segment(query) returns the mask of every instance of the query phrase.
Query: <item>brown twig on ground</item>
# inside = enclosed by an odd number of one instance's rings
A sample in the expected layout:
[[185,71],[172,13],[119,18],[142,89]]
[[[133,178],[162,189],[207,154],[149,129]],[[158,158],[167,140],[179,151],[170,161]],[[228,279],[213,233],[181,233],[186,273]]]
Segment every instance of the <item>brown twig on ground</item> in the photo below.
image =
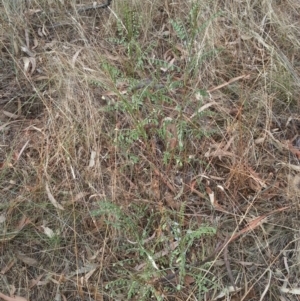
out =
[[235,290],[237,289],[236,286],[233,276],[232,271],[230,265],[230,263],[228,259],[228,245],[225,245],[224,252],[223,251],[224,260],[227,272],[232,285],[233,285],[233,286]]
[[235,82],[239,80],[245,78],[243,79],[247,79],[251,76],[249,75],[243,75],[233,78],[227,82],[224,83],[208,90],[207,92],[211,93],[212,92],[220,89],[229,85],[230,84]]

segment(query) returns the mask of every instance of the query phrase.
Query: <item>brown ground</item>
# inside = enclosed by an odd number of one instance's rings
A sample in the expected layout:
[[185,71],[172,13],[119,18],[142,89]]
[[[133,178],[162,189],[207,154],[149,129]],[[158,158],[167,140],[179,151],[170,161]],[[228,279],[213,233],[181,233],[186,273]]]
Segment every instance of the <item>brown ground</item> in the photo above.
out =
[[114,0],[108,8],[87,9],[92,2],[71,0],[59,1],[17,1],[3,0],[0,6],[0,265],[0,297],[4,300],[97,300],[300,300],[299,255],[300,134],[299,95],[300,79],[300,4],[298,0],[227,1],[215,0],[174,2],[170,0]]

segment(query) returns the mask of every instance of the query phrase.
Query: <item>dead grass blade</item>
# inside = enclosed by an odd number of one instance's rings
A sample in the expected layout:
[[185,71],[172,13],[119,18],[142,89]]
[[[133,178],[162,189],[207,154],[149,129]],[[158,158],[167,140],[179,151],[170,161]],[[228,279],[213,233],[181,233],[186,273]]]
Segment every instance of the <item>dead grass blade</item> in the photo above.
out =
[[11,268],[16,262],[16,261],[15,257],[14,259],[10,260],[10,262],[5,265],[2,269],[0,273],[3,275],[8,272]]
[[50,190],[48,183],[46,183],[45,187],[47,194],[48,198],[54,207],[61,210],[65,210],[64,209],[56,200],[53,196]]
[[16,121],[12,121],[2,124],[0,127],[0,131],[4,130],[7,126],[13,123],[20,122],[24,120],[14,120]]
[[4,295],[4,294],[0,292],[0,297],[5,300],[8,301],[27,301],[27,299],[20,296],[16,296],[10,297],[6,295]]
[[230,236],[229,240],[226,242],[229,243],[235,240],[243,234],[247,233],[254,230],[255,229],[263,223],[263,222],[267,220],[265,219],[275,213],[283,211],[288,209],[291,207],[287,206],[289,207],[283,207],[272,211],[256,218],[249,223],[245,228],[235,234],[231,237]]
[[249,79],[250,77],[249,73],[248,75],[244,75],[238,76],[234,78],[233,78],[227,82],[217,86],[208,90],[207,92],[211,93],[212,92],[218,90],[231,84],[241,79]]

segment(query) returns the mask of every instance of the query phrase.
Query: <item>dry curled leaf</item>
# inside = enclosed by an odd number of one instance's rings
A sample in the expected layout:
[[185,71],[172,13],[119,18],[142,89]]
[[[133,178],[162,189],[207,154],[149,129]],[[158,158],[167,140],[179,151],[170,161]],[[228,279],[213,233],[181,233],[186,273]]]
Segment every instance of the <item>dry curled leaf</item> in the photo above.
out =
[[36,68],[36,59],[33,57],[23,57],[22,60],[23,58],[24,68],[24,72],[27,73],[33,74]]
[[206,191],[209,196],[210,201],[212,206],[214,207],[215,205],[215,200],[214,193],[210,187],[208,185],[206,188]]
[[48,227],[42,226],[41,226],[43,230],[45,235],[46,235],[50,238],[52,238],[56,235],[53,230]]
[[164,200],[165,200],[167,205],[173,209],[179,210],[181,206],[180,202],[176,202],[178,201],[174,200],[174,196],[169,192],[166,192],[164,195]]
[[89,164],[89,168],[91,168],[95,166],[95,159],[97,154],[96,151],[91,151],[91,154]]
[[26,256],[26,255],[19,252],[16,255],[16,257],[24,263],[30,266],[36,266],[38,262],[36,262],[38,261],[30,257]]
[[300,156],[300,151],[296,146],[292,145],[294,144],[290,141],[289,140],[288,147],[291,153],[292,152],[299,160]]

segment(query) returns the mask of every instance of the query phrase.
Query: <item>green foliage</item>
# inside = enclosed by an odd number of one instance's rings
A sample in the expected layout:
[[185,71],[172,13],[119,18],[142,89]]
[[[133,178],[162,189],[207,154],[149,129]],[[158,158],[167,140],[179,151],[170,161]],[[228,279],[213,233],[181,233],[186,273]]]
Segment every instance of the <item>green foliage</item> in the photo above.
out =
[[135,221],[131,219],[134,218],[138,218],[138,215],[128,216],[121,207],[108,200],[104,200],[99,203],[99,209],[92,211],[92,216],[100,216],[104,217],[105,223],[109,226],[117,230],[128,230],[130,234],[135,234],[137,235],[136,231],[137,229],[135,226]]
[[[146,143],[155,135],[160,139],[166,143],[166,148],[163,154],[163,158],[164,164],[168,164],[171,160],[175,160],[177,165],[182,165],[184,162],[184,158],[182,155],[185,151],[189,141],[198,140],[204,137],[208,137],[214,133],[214,130],[209,131],[205,130],[189,120],[185,118],[184,107],[185,104],[179,105],[175,108],[179,115],[174,119],[165,116],[162,104],[165,103],[171,103],[174,101],[162,92],[149,94],[148,88],[145,88],[141,94],[134,94],[128,102],[124,97],[123,101],[117,103],[114,108],[118,111],[129,115],[132,123],[125,127],[118,130],[115,141],[118,146],[127,150],[128,151],[134,142],[140,140]],[[172,138],[178,139],[178,146],[170,151],[167,146],[167,141]],[[197,114],[197,118],[204,118],[207,116],[211,116],[213,113],[208,110]],[[145,129],[150,124],[155,125],[150,138]],[[167,130],[169,124],[174,124],[176,129],[176,136]],[[199,103],[199,107],[201,107],[201,103]]]
[[[171,19],[170,22],[176,34],[180,41],[182,46],[187,50],[188,54],[188,58],[187,63],[183,72],[186,77],[191,77],[196,70],[200,67],[202,63],[206,61],[207,59],[215,57],[221,50],[221,49],[206,50],[201,47],[201,51],[197,48],[201,40],[201,33],[204,32],[207,27],[211,21],[220,15],[220,13],[215,14],[205,22],[201,23],[199,17],[201,9],[201,4],[199,1],[195,1],[192,5],[191,9],[186,20],[182,19]],[[201,53],[199,56],[199,52]]]
[[[185,231],[181,238],[180,242],[180,246],[178,250],[177,251],[177,258],[176,262],[179,263],[179,267],[180,273],[179,273],[181,281],[183,281],[184,275],[185,277],[187,271],[186,266],[186,260],[187,256],[186,256],[189,249],[191,248],[195,241],[206,235],[212,236],[216,233],[216,229],[212,227],[206,226],[202,226],[194,230],[188,229],[190,230]],[[203,283],[203,282],[199,283],[202,287]]]
[[[199,3],[194,3],[186,20],[171,20],[170,22],[179,40],[189,52],[190,57],[185,66],[175,64],[170,67],[167,61],[150,55],[155,45],[151,42],[144,50],[138,40],[140,34],[139,29],[142,23],[135,11],[124,4],[117,22],[117,36],[112,42],[123,46],[129,59],[123,66],[111,65],[105,61],[101,61],[101,67],[116,85],[118,80],[128,83],[128,94],[118,95],[118,100],[110,105],[108,113],[114,115],[122,116],[121,120],[127,120],[114,132],[114,143],[132,165],[139,162],[139,157],[134,144],[139,141],[148,146],[152,138],[158,139],[164,143],[163,152],[163,161],[165,165],[175,162],[176,166],[183,166],[188,159],[186,153],[190,146],[190,141],[199,140],[212,134],[202,129],[194,120],[186,119],[186,109],[189,105],[195,106],[194,102],[190,104],[191,98],[188,94],[179,102],[170,92],[184,88],[186,83],[182,80],[174,80],[173,72],[181,72],[189,76],[197,66],[193,63],[202,62],[194,52],[193,45],[194,41],[207,24],[199,25]],[[115,252],[125,254],[129,256],[113,264],[120,278],[109,282],[106,287],[111,293],[111,297],[123,296],[127,301],[135,298],[139,300],[162,299],[153,286],[149,284],[154,278],[163,276],[166,269],[179,268],[181,281],[187,272],[186,254],[192,248],[195,242],[205,235],[211,235],[215,234],[215,229],[205,226],[201,226],[195,229],[185,230],[184,222],[185,202],[174,216],[168,213],[159,217],[158,213],[149,212],[147,207],[133,205],[125,213],[124,209],[109,200],[99,202],[99,209],[93,211],[93,216],[102,216],[109,229],[116,230],[127,239],[123,243],[116,246]],[[143,84],[136,75],[140,71],[145,72],[145,62],[150,63],[158,72],[151,73],[150,79]],[[179,241],[179,246],[161,258],[154,258],[156,254],[169,245],[171,241]],[[158,226],[165,234],[153,239],[149,245],[146,240],[152,236],[154,231]],[[206,286],[205,280],[198,276],[197,283],[199,290],[203,291]],[[168,68],[168,73],[163,79],[163,86],[159,86],[162,81],[160,77],[160,68]],[[213,113],[207,110],[195,115],[199,120]],[[176,148],[169,149],[168,142],[173,138],[177,139]],[[144,267],[137,273],[132,273],[135,266],[145,263]],[[215,55],[216,51],[202,56],[203,60]],[[192,91],[199,93],[203,98],[207,96],[204,90]],[[166,107],[172,107],[175,114],[171,117]],[[148,125],[152,125],[150,134],[146,129]],[[199,101],[198,108],[202,106],[203,102]],[[182,280],[177,289],[181,289]],[[139,84],[141,88],[135,89]]]
[[[160,295],[156,290],[154,286],[150,284],[154,278],[163,276],[165,269],[173,268],[179,266],[181,278],[187,273],[186,260],[186,254],[196,241],[207,235],[211,235],[215,234],[215,229],[207,226],[201,226],[194,229],[184,230],[184,220],[185,204],[183,203],[178,213],[174,215],[166,212],[160,216],[159,213],[149,213],[147,206],[132,205],[129,211],[124,212],[124,209],[110,201],[106,200],[99,203],[99,208],[91,213],[95,216],[103,216],[106,224],[110,227],[119,231],[122,236],[129,237],[134,237],[135,242],[125,242],[115,249],[116,254],[120,253],[129,255],[128,259],[119,260],[113,264],[114,270],[118,278],[107,283],[105,288],[109,291],[112,298],[122,295],[127,300],[131,300],[136,297],[139,300],[148,300],[152,297],[156,298],[153,300],[162,300]],[[170,251],[167,255],[160,258],[154,256],[171,243],[169,241],[178,241],[180,246]],[[147,241],[157,226],[168,233],[153,239],[150,244]],[[145,266],[139,270],[139,272],[132,273],[133,267],[145,262]],[[198,278],[198,281],[202,291],[206,280]],[[160,225],[156,224],[160,219]],[[142,226],[141,221],[145,221]],[[162,268],[161,264],[165,265]]]
[[110,42],[115,43],[113,44],[128,45],[132,40],[137,40],[140,34],[140,30],[142,23],[140,18],[136,10],[130,5],[124,1],[120,3],[119,11],[118,12],[118,16],[116,19],[116,31],[115,36],[109,38]]
[[[175,81],[171,71],[181,72],[188,77],[192,76],[202,62],[217,54],[218,50],[209,51],[199,57],[195,51],[193,45],[198,36],[205,28],[211,20],[199,25],[199,14],[201,8],[199,2],[194,2],[189,13],[185,19],[179,20],[171,19],[170,22],[176,34],[183,45],[189,51],[189,58],[184,70],[175,64],[170,67],[168,61],[153,57],[152,53],[155,46],[153,43],[149,43],[146,49],[142,48],[138,39],[140,34],[139,29],[143,24],[133,7],[129,7],[125,2],[120,8],[117,21],[117,40],[113,41],[124,46],[129,59],[121,66],[113,66],[105,61],[101,62],[101,67],[111,79],[115,83],[123,77],[130,86],[128,91],[133,91],[129,97],[126,95],[119,95],[119,99],[107,108],[112,112],[121,113],[129,122],[119,128],[114,136],[114,142],[124,153],[131,160],[138,163],[138,157],[132,150],[135,142],[140,141],[146,144],[149,143],[149,139],[156,137],[166,144],[163,155],[163,161],[166,166],[174,161],[177,166],[182,166],[185,162],[185,156],[183,155],[188,147],[188,141],[200,139],[204,136],[210,136],[213,132],[205,131],[197,124],[185,118],[185,109],[188,104],[188,96],[179,103],[175,101],[170,95],[170,91],[183,88],[187,79]],[[135,78],[139,70],[145,72],[145,62],[150,62],[152,66],[158,69],[165,68],[169,71],[165,80],[165,84],[157,89],[152,88],[160,84],[159,73],[153,73],[149,84],[137,90],[133,88],[141,83]],[[164,105],[172,105],[178,113],[177,117],[170,121],[176,125],[176,139],[178,139],[177,147],[171,151],[167,145],[170,134],[166,129],[169,117],[164,110]],[[145,129],[149,124],[155,125],[150,137]],[[207,110],[198,114],[197,117],[204,116],[211,113]]]
[[186,248],[186,250],[189,249],[196,239],[198,239],[205,235],[212,235],[216,234],[216,229],[212,227],[207,226],[203,226],[195,230],[187,230],[183,238],[183,244]]
[[176,34],[181,41],[181,42],[186,43],[188,39],[189,38],[188,33],[184,25],[183,21],[179,20],[172,20],[171,18],[170,22],[172,26],[175,31]]
[[121,74],[119,69],[118,69],[114,66],[110,64],[105,61],[101,62],[101,68],[109,77],[115,84],[118,78],[119,80],[119,78]]
[[120,20],[117,21],[117,35],[122,38],[123,38],[128,42],[132,41],[133,40],[137,40],[140,34],[139,29],[141,25],[141,21],[138,16],[137,12],[126,4],[123,7]]

